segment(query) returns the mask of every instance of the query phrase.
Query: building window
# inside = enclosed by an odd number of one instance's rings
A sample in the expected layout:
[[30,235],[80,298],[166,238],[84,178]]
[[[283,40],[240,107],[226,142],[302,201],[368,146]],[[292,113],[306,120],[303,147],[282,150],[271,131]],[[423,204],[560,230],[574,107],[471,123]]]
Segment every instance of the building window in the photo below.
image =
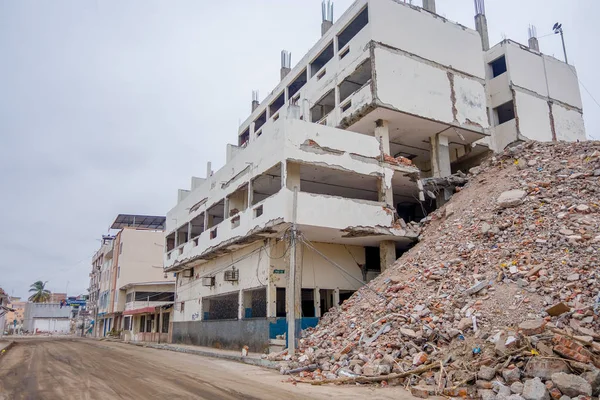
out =
[[130,316],[126,316],[124,319],[123,329],[127,331],[131,330],[131,318]]
[[139,329],[141,333],[145,332],[146,322],[146,316],[144,315],[143,314],[140,318],[140,327]]
[[355,69],[350,75],[345,78],[339,86],[339,92],[340,102],[344,102],[347,98],[355,92],[359,90],[366,84],[371,81],[372,75],[372,71],[371,60],[372,59],[368,58]]
[[368,9],[366,6],[365,9],[358,14],[338,36],[338,48],[342,49],[348,44],[350,40],[360,32],[368,23]]
[[168,333],[169,331],[169,321],[170,315],[168,314],[163,314],[162,319],[163,317],[162,324],[162,333]]
[[133,294],[133,292],[126,294],[126,303],[129,303],[133,301],[134,292]]
[[147,316],[146,321],[146,332],[152,332],[152,328],[154,317],[154,316],[155,315],[151,314]]
[[495,118],[498,126],[508,121],[515,119],[514,103],[512,100],[499,106],[494,108],[494,112]]
[[489,65],[492,71],[492,77],[496,77],[506,72],[507,70],[506,60],[504,55],[499,58],[489,63]]
[[[307,80],[307,72],[305,68],[298,76],[288,87],[288,99],[291,98],[306,84]],[[296,101],[292,101],[293,104],[295,104],[297,100],[296,98]]]
[[332,58],[334,54],[333,47],[333,42],[330,42],[327,46],[310,64],[311,72],[311,76],[315,76],[327,63]]
[[285,102],[284,92],[281,92],[279,96],[269,105],[269,112],[271,116],[275,115],[284,104]]
[[311,122],[318,122],[325,118],[335,107],[335,93],[334,89],[329,90],[322,98],[318,100],[315,104],[310,110]]

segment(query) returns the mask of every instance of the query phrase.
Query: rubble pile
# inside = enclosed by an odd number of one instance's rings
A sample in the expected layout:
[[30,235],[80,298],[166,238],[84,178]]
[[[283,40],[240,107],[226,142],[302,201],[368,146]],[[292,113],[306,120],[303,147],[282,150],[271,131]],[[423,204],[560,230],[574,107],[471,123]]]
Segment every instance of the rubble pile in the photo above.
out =
[[345,382],[399,384],[410,387],[413,395],[421,397],[436,394],[448,396],[472,396],[487,399],[541,400],[596,397],[600,388],[600,236],[600,142],[548,143],[527,142],[506,150],[469,171],[468,182],[454,194],[451,201],[425,218],[419,242],[393,265],[339,307],[329,311],[315,328],[304,332],[297,354],[277,357],[289,360],[285,370],[300,371],[294,379],[310,383]]

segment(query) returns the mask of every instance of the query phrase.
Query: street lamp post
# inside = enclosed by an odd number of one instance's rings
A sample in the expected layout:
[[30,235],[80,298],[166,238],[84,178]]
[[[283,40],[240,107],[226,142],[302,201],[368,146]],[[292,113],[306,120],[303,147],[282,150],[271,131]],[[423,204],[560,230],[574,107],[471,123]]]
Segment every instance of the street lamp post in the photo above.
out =
[[569,64],[568,63],[566,48],[564,40],[564,36],[562,26],[563,25],[558,22],[554,24],[553,29],[554,33],[556,34],[560,34],[562,43],[565,61],[565,63]]

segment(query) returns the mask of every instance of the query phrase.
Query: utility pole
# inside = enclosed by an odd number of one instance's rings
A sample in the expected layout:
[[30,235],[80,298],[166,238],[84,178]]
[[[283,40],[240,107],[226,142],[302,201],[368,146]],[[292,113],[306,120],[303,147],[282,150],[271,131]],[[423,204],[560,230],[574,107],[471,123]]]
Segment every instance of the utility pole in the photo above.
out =
[[568,63],[568,61],[566,49],[564,38],[564,32],[563,34],[562,24],[558,23],[554,23],[553,30],[555,34],[560,34],[561,38],[564,55],[565,63],[569,64]]
[[287,308],[287,323],[288,327],[287,331],[288,351],[289,354],[294,354],[296,347],[296,321],[300,309],[301,275],[297,270],[298,266],[296,262],[297,254],[297,228],[296,224],[297,218],[297,201],[298,187],[294,185],[293,198],[293,203],[292,224],[290,236],[289,251],[289,260],[288,283],[287,288],[288,292],[286,296]]

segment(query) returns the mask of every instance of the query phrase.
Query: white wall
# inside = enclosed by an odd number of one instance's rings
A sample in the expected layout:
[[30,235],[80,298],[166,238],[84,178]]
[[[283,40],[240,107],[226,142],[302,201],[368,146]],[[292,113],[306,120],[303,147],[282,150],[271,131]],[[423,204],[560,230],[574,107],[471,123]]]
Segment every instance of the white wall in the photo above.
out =
[[485,78],[480,36],[476,31],[446,20],[440,16],[435,15],[416,7],[411,7],[406,4],[393,1],[371,0],[369,4],[369,19],[374,22],[371,28],[373,40],[416,55],[477,77],[483,79]]
[[514,42],[508,42],[506,46],[506,57],[507,67],[510,72],[510,78],[513,84],[532,91],[542,96],[548,96],[548,91],[543,60],[540,54],[531,51],[523,48]]
[[37,318],[33,320],[33,328],[32,333],[37,331],[41,332],[60,333],[70,333],[70,323],[69,319],[42,318]]
[[567,64],[549,56],[544,56],[548,81],[550,97],[557,100],[580,109],[582,108],[581,94],[579,88],[579,84],[575,67]]
[[418,61],[409,57],[380,48],[375,48],[375,60],[377,79],[377,86],[376,91],[378,99],[383,103],[405,112],[449,123],[453,122],[450,81],[445,71]]
[[578,140],[582,141],[586,139],[584,123],[582,114],[575,110],[569,110],[559,105],[555,104],[552,106],[556,135],[557,140],[570,141],[574,141]]
[[172,276],[164,277],[164,272],[162,268],[163,257],[164,231],[156,231],[129,229],[124,228],[120,235],[120,239],[123,246],[123,250],[118,256],[118,266],[120,269],[116,283],[117,290],[126,285],[131,283],[142,282],[160,282],[172,280]]
[[550,122],[550,110],[546,100],[518,91],[515,92],[516,100],[515,106],[518,119],[519,131],[521,135],[531,140],[544,141],[552,141],[552,132]]

